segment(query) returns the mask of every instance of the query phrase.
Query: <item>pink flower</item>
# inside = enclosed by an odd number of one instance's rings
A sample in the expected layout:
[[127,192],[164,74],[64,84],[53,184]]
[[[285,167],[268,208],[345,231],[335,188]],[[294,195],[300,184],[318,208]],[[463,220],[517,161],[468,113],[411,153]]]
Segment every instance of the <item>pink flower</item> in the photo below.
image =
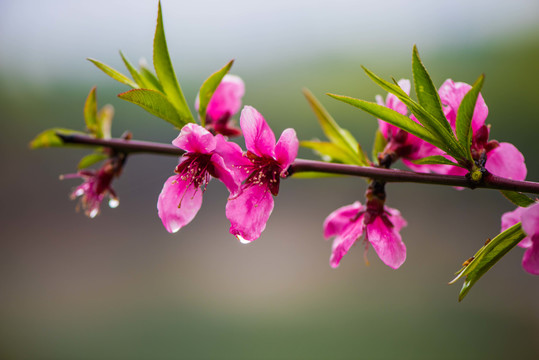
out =
[[229,142],[221,135],[215,136],[201,126],[194,124],[188,124],[182,128],[179,135],[172,143],[176,146],[186,151],[175,170],[177,174],[168,178],[165,182],[157,202],[158,214],[168,232],[174,233],[193,220],[202,204],[202,195],[209,181],[214,177],[222,181],[231,193],[235,194],[239,188],[239,182],[234,173],[225,162],[224,158],[237,153],[236,156],[241,156],[241,149],[238,145]]
[[277,196],[279,189],[280,177],[286,175],[286,171],[297,155],[299,143],[295,131],[291,128],[284,130],[277,144],[274,134],[261,114],[251,106],[245,106],[240,117],[240,125],[244,135],[247,149],[247,154],[241,157],[229,158],[245,181],[238,196],[229,198],[226,208],[226,216],[231,221],[230,233],[236,236],[241,241],[246,243],[257,239],[265,227],[274,206],[273,196]]
[[407,223],[398,210],[385,206],[364,206],[357,201],[350,205],[339,208],[330,214],[326,219],[323,226],[325,239],[335,236],[333,243],[330,264],[333,268],[337,267],[343,257],[360,237],[364,235],[365,251],[371,244],[383,263],[394,269],[399,268],[404,262],[406,258],[406,249],[399,232]]
[[[401,158],[404,164],[414,171],[421,172],[428,172],[433,170],[437,165],[420,165],[411,162],[428,156],[440,155],[444,152],[433,145],[403,130],[378,118],[379,130],[388,142],[384,151],[384,155],[394,156]],[[379,105],[385,106],[403,115],[408,115],[408,110],[406,105],[402,102],[393,94],[388,94],[385,101],[380,95],[376,96],[376,100]],[[410,93],[410,81],[406,79],[401,79],[398,83],[399,87],[408,94]],[[415,117],[411,115],[412,120],[418,122]]]
[[[524,180],[526,176],[527,171],[523,156],[515,146],[509,143],[499,143],[495,140],[488,141],[490,128],[484,124],[488,114],[488,109],[481,94],[479,94],[472,119],[472,140],[471,151],[473,159],[479,164],[481,164],[492,174],[516,180]],[[466,94],[472,87],[468,84],[460,82],[454,83],[451,79],[447,79],[439,89],[439,93],[446,117],[455,132],[456,120],[458,109],[462,100]],[[468,171],[462,168],[453,166],[443,166],[438,168],[440,173],[455,175],[465,175]]]
[[[206,116],[206,127],[215,132],[227,136],[237,136],[241,135],[240,130],[233,126],[231,119],[239,110],[241,106],[241,100],[245,91],[245,87],[244,83],[240,77],[228,74],[225,75],[215,91],[207,107]],[[199,98],[197,97],[195,104],[197,111],[199,107]]]
[[521,221],[523,230],[527,235],[518,245],[526,250],[523,257],[522,264],[523,268],[528,272],[535,275],[539,275],[539,203],[537,203],[525,208],[520,207],[513,211],[503,214],[502,219],[501,232]]
[[116,170],[115,161],[108,161],[104,166],[97,171],[86,170],[82,170],[75,174],[62,175],[60,179],[81,178],[85,181],[75,189],[70,196],[73,199],[81,197],[79,205],[83,208],[86,216],[93,218],[99,214],[100,209],[100,205],[107,194],[109,197],[109,207],[114,208],[119,205],[119,200],[111,185],[113,178],[120,173]]

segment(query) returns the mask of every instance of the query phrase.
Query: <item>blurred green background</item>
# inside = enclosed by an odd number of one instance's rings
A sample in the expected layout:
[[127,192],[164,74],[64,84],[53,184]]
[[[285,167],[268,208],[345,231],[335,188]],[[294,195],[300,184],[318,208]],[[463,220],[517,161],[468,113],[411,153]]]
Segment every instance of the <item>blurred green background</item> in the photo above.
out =
[[[168,234],[157,217],[156,201],[164,180],[173,172],[176,158],[144,155],[130,157],[123,176],[114,184],[122,202],[116,210],[103,206],[101,215],[92,221],[76,211],[67,194],[79,181],[58,181],[58,174],[74,173],[78,159],[89,151],[74,149],[28,150],[28,141],[41,130],[55,126],[83,129],[82,105],[91,86],[98,85],[98,103],[115,105],[114,137],[130,129],[135,138],[169,143],[177,134],[172,127],[114,96],[128,89],[105,76],[83,58],[91,56],[122,70],[117,50],[121,48],[132,61],[151,56],[157,1],[4,1],[0,2],[0,146],[3,164],[0,227],[0,359],[352,359],[434,359],[503,358],[534,359],[539,356],[539,280],[521,270],[522,248],[515,249],[481,280],[461,304],[456,301],[461,284],[446,285],[462,262],[499,231],[501,214],[514,208],[495,191],[456,191],[451,188],[405,184],[388,185],[388,205],[399,209],[410,225],[401,232],[409,253],[406,263],[397,272],[388,268],[370,250],[370,267],[364,264],[362,246],[355,246],[335,271],[328,266],[331,244],[322,239],[322,222],[332,210],[363,198],[365,182],[357,178],[293,179],[283,181],[274,212],[262,237],[246,247],[229,234],[224,209],[227,194],[223,185],[213,181],[205,194],[203,207],[194,221],[175,235]],[[366,150],[371,147],[376,121],[360,111],[323,96],[326,91],[369,99],[382,92],[361,72],[360,63],[386,78],[410,77],[411,47],[416,43],[437,87],[447,78],[472,83],[481,72],[487,74],[483,94],[489,108],[492,138],[514,143],[527,158],[528,179],[538,180],[537,114],[539,70],[539,4],[535,1],[392,1],[374,2],[338,0],[322,4],[305,1],[263,3],[243,1],[178,2],[163,0],[164,19],[171,55],[188,101],[192,104],[201,81],[231,58],[237,58],[233,71],[244,79],[247,90],[244,102],[260,110],[277,133],[293,126],[302,140],[323,136],[300,91],[303,86],[312,89],[343,127],[350,129]],[[310,152],[302,150],[301,157],[315,158]]]

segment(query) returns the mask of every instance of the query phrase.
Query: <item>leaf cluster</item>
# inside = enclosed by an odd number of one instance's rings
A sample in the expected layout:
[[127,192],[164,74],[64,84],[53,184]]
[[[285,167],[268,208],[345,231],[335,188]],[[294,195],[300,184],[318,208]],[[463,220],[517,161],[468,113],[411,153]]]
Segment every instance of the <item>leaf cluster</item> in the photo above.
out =
[[[141,107],[148,112],[170,123],[179,129],[188,123],[194,123],[195,119],[186,101],[171,61],[168,50],[164,29],[161,6],[159,2],[157,22],[153,44],[153,62],[155,74],[142,63],[138,71],[120,51],[120,55],[132,79],[109,66],[95,59],[88,59],[97,67],[112,78],[132,88],[128,91],[119,94],[118,97]],[[207,107],[212,96],[223,78],[228,72],[233,64],[233,59],[222,68],[217,71],[204,81],[199,91],[199,105],[198,116],[202,126],[205,126]]]
[[[33,149],[49,147],[53,147],[74,146],[79,147],[84,145],[68,143],[64,143],[58,135],[71,135],[75,134],[82,135],[89,135],[98,139],[111,139],[111,126],[114,113],[114,108],[110,105],[105,105],[98,112],[96,92],[96,87],[93,87],[88,95],[83,109],[84,119],[86,127],[86,132],[62,128],[52,128],[44,131],[37,135],[30,143],[30,148]],[[79,170],[89,167],[109,157],[103,148],[97,148],[94,152],[82,158],[77,166]]]

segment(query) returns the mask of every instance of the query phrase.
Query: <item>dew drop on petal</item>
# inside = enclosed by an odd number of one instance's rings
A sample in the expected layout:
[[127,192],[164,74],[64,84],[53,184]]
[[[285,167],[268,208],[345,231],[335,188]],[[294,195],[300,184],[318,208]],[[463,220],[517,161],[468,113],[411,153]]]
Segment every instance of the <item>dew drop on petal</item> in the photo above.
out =
[[84,190],[81,188],[77,189],[75,192],[75,196],[82,196],[84,194]]
[[110,208],[115,208],[119,206],[119,200],[116,198],[110,198],[108,203]]
[[239,240],[241,244],[249,244],[252,242],[245,239],[239,235],[236,235],[237,239]]
[[99,211],[97,208],[94,208],[94,210],[93,208],[89,214],[90,219],[91,218],[95,218],[97,215]]

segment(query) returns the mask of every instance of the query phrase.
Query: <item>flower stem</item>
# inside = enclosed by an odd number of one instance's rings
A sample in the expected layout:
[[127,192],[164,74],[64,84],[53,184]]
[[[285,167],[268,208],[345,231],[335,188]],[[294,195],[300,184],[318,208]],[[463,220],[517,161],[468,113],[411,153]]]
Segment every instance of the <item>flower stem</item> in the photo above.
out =
[[[401,182],[420,183],[471,188],[484,188],[524,192],[528,193],[539,194],[539,183],[528,181],[520,181],[508,179],[489,174],[479,184],[475,183],[463,176],[458,176],[418,173],[410,171],[351,165],[330,163],[303,159],[296,159],[290,166],[288,170],[289,176],[295,173],[308,172],[316,172],[364,177],[389,182]],[[69,135],[57,133],[58,137],[66,144],[82,144],[92,146],[103,146],[125,153],[147,153],[178,156],[182,155],[184,151],[172,145],[151,142],[119,139],[98,139],[88,136],[73,134]]]

